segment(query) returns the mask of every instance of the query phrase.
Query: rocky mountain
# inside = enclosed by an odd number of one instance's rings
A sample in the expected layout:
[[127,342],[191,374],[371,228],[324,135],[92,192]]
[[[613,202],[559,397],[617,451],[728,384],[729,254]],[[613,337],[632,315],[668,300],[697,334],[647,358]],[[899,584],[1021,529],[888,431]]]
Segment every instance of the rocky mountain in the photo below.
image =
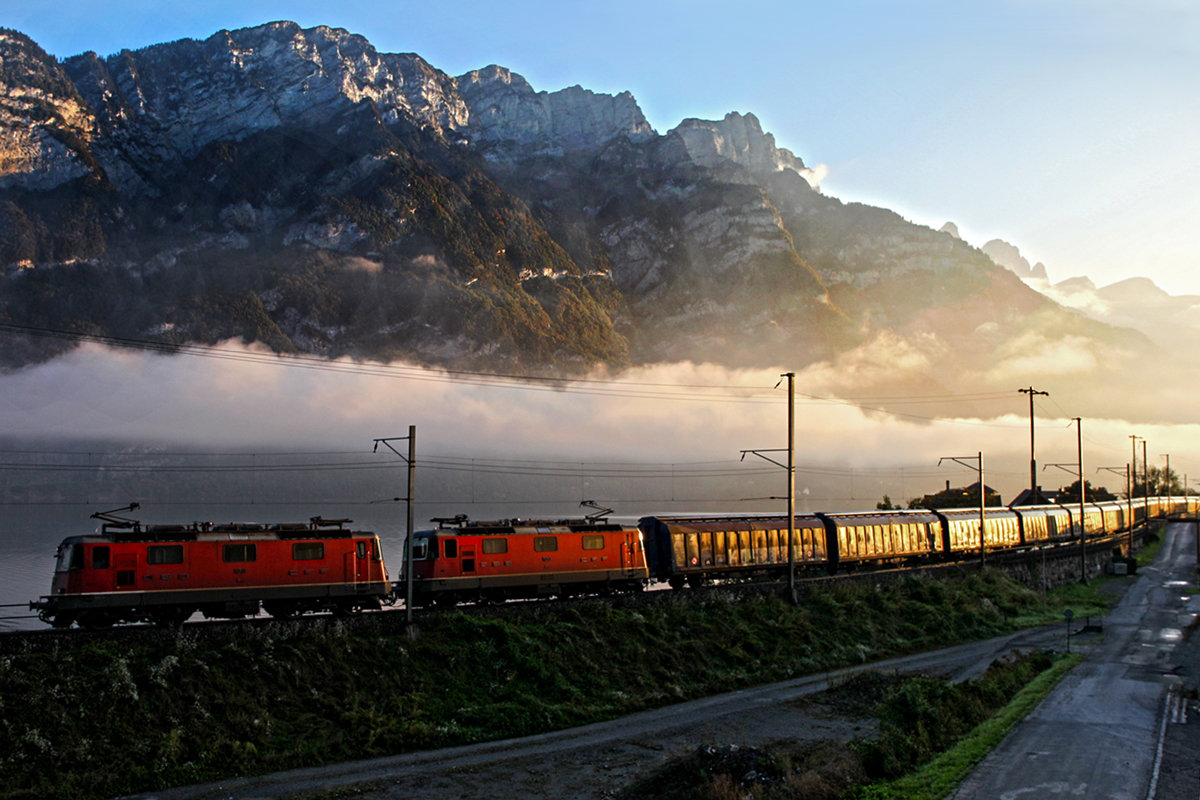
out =
[[[100,57],[91,52],[58,61],[18,31],[0,30],[0,266],[0,322],[176,343],[240,337],[279,350],[481,368],[566,373],[682,359],[738,366],[798,368],[823,362],[848,391],[929,392],[930,386],[981,387],[1057,377],[1052,364],[1028,357],[1068,343],[1092,354],[1098,375],[1154,350],[1142,336],[1087,320],[1042,296],[954,234],[912,224],[889,210],[842,202],[820,192],[816,173],[767,134],[752,114],[730,113],[720,120],[686,119],[666,134],[653,131],[631,94],[601,95],[579,87],[537,92],[521,75],[495,65],[452,78],[414,54],[383,53],[345,30],[281,22]],[[11,367],[52,356],[66,345],[9,335],[0,340],[0,356]]]
[[1048,280],[1045,266],[1040,262],[1031,267],[1027,259],[1022,256],[1018,247],[999,239],[992,239],[984,244],[980,249],[999,265],[1009,269],[1022,278],[1028,278],[1036,280]]
[[1100,288],[1087,276],[1076,276],[1053,283],[1049,280],[1045,266],[1039,262],[1031,267],[1016,246],[994,238],[980,248],[997,264],[1011,270],[1032,288],[1057,303],[1099,322],[1141,332],[1163,349],[1176,353],[1197,352],[1200,347],[1200,296],[1183,295],[1174,297],[1145,277],[1126,279]]

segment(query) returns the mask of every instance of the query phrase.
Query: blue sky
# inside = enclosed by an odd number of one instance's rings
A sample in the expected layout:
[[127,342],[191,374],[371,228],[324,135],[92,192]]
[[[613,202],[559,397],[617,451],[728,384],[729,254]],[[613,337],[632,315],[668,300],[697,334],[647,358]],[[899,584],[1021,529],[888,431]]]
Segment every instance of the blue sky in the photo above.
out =
[[280,2],[260,0],[161,3],[156,0],[0,0],[0,24],[27,33],[47,51],[62,58],[91,49],[104,54],[281,19],[340,27],[365,36],[381,51],[416,52],[451,75],[496,62],[526,76],[536,88],[553,91],[576,83],[601,92],[632,91],[655,128],[664,133],[685,117],[718,118],[728,111],[750,112],[810,166],[826,165],[825,192],[842,199],[885,206],[935,229],[951,219],[973,245],[998,237],[1017,245],[1031,262],[1044,261],[1053,280],[1087,274],[1100,285],[1143,274],[1174,293],[1200,293],[1200,143],[1200,5],[1187,0],[959,0],[955,2],[799,2],[679,0],[553,0],[382,2]]

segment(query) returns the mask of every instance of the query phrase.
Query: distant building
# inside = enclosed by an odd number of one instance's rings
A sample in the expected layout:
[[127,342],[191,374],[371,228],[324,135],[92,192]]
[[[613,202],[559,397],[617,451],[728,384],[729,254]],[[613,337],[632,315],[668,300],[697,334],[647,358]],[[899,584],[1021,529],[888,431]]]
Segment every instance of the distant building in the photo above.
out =
[[[930,494],[911,500],[909,504],[909,509],[924,508],[979,508],[980,492],[979,481],[967,487],[951,488],[947,480],[946,489],[935,494]],[[985,486],[986,494],[986,506],[993,507],[998,507],[1002,505],[1000,495],[991,487]]]
[[1009,504],[1010,507],[1021,506],[1055,504],[1060,504],[1060,498],[1061,492],[1054,490],[1044,490],[1039,485],[1036,492],[1026,489],[1016,496],[1013,501]]

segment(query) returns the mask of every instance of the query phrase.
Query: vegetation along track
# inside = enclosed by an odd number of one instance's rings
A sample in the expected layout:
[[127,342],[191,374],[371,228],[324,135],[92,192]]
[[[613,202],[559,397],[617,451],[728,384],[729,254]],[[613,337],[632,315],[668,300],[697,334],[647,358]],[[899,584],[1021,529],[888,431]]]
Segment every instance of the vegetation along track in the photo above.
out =
[[827,581],[792,605],[775,592],[685,591],[597,601],[516,604],[502,614],[495,608],[429,612],[420,616],[419,636],[412,636],[403,614],[388,613],[297,622],[252,621],[247,624],[196,624],[173,630],[142,627],[26,638],[29,648],[8,647],[0,657],[0,772],[13,777],[0,798],[98,797],[525,735],[581,725],[729,691],[1006,633],[1057,618],[1059,610],[1053,599],[1044,615],[1040,596],[998,570],[961,570],[933,580],[911,573],[887,582]]

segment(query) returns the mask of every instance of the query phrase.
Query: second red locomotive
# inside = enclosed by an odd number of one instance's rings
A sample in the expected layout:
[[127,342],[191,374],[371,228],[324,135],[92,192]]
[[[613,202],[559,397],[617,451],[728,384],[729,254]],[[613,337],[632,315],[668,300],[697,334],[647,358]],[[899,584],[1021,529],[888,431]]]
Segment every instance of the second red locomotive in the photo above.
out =
[[451,519],[438,519],[439,529],[415,532],[413,542],[414,603],[452,605],[464,601],[502,602],[507,599],[578,594],[637,591],[643,588],[650,578],[640,529],[593,519],[557,520],[504,520],[488,522],[469,522],[464,516]]

